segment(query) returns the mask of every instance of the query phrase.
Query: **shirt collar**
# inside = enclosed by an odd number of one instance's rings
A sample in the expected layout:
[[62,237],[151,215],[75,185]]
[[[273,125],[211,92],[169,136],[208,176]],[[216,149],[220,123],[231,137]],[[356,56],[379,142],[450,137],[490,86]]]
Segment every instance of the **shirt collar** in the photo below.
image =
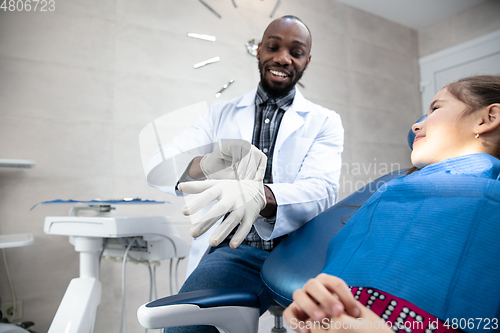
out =
[[291,105],[292,102],[295,96],[296,91],[295,86],[287,95],[277,98],[270,98],[266,91],[265,91],[261,85],[260,83],[257,88],[256,97],[256,103],[257,105],[261,105],[269,102],[277,105],[279,109],[280,108],[281,108]]

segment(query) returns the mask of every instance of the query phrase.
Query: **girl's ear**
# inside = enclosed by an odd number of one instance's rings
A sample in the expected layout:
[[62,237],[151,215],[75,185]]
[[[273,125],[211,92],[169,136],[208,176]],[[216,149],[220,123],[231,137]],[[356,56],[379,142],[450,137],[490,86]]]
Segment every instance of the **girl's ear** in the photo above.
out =
[[500,128],[500,104],[496,103],[488,106],[482,113],[481,119],[481,123],[479,124],[478,133],[481,134],[495,131],[498,128]]

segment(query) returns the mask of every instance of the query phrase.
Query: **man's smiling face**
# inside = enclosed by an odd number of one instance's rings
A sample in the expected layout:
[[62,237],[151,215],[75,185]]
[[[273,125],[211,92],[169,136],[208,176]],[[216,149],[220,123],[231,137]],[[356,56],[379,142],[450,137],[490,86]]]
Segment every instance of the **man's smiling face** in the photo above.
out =
[[302,76],[310,61],[311,38],[307,27],[299,21],[291,18],[282,18],[272,22],[265,31],[262,42],[259,45],[257,56],[262,86],[267,93],[274,97],[278,97],[286,95],[292,89]]

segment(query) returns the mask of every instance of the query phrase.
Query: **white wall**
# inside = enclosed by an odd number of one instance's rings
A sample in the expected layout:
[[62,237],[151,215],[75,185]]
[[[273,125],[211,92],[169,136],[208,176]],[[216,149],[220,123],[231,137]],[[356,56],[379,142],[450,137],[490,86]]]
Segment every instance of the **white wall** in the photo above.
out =
[[[188,241],[188,223],[177,211],[183,200],[171,198],[147,186],[143,177],[138,144],[138,132],[152,120],[166,113],[200,101],[212,102],[214,93],[232,77],[236,82],[223,94],[223,98],[232,98],[255,87],[258,82],[257,61],[246,53],[244,44],[251,38],[259,38],[270,21],[269,16],[276,2],[236,0],[238,9],[229,1],[210,1],[211,5],[222,14],[222,19],[217,18],[197,0],[93,0],[56,0],[56,11],[41,13],[0,12],[0,158],[34,159],[38,164],[31,170],[0,170],[0,234],[31,232],[36,236],[34,246],[6,250],[18,298],[24,301],[24,319],[35,321],[35,331],[46,332],[70,279],[78,275],[78,256],[66,237],[48,236],[42,232],[44,217],[48,215],[67,215],[67,207],[41,206],[29,211],[36,202],[55,199],[79,199],[136,197],[172,201],[171,206],[119,208],[117,213],[125,215],[170,215]],[[287,0],[277,10],[276,17],[288,14],[298,15],[310,27],[313,37],[312,61],[302,80],[306,97],[341,114],[346,133],[343,174],[341,181],[342,197],[393,168],[409,166],[409,149],[406,143],[407,132],[420,113],[417,32],[334,1],[322,0],[311,2]],[[120,265],[103,261],[101,276],[104,288],[96,332],[119,331]],[[148,298],[148,276],[146,267],[130,265],[127,270],[127,307],[130,332],[140,330],[134,311]],[[4,301],[11,298],[2,259],[0,259],[0,296]],[[168,269],[163,264],[158,272],[159,295],[168,295]],[[217,42],[213,43],[187,38],[187,31],[217,35]],[[221,62],[196,70],[191,65],[214,56],[221,56]]]
[[489,0],[467,10],[418,31],[419,56],[423,57],[482,36],[500,29],[500,1],[496,0]]

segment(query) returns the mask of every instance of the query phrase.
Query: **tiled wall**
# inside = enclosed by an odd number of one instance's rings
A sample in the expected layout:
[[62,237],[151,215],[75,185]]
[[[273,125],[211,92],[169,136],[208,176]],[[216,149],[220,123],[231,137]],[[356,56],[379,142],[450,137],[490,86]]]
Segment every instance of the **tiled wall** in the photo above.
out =
[[[0,169],[0,234],[32,232],[36,238],[33,246],[6,250],[17,296],[24,301],[24,320],[34,320],[36,332],[46,332],[70,279],[78,275],[78,256],[66,237],[45,235],[43,231],[44,216],[68,214],[67,206],[39,206],[30,212],[31,205],[44,200],[137,197],[171,201],[168,205],[118,208],[117,215],[170,215],[188,242],[189,222],[178,213],[183,199],[172,198],[146,185],[143,175],[138,142],[139,131],[152,120],[171,111],[201,101],[213,102],[216,91],[232,77],[236,82],[223,94],[223,98],[232,98],[255,87],[259,79],[256,59],[246,53],[245,43],[252,38],[258,38],[271,20],[269,16],[276,1],[236,0],[237,8],[229,1],[209,1],[222,17],[218,18],[196,0],[92,0],[56,0],[56,10],[52,12],[0,12],[0,158],[35,159],[37,166],[29,170]],[[277,10],[276,17],[288,14],[298,15],[310,27],[313,37],[312,61],[302,80],[305,97],[341,114],[346,134],[343,175],[341,181],[341,197],[346,196],[367,182],[393,169],[410,166],[406,135],[413,121],[420,117],[417,32],[331,0],[304,1],[286,0]],[[119,331],[120,299],[121,264],[103,261],[102,266],[103,297],[99,311],[96,332]],[[135,312],[148,298],[149,289],[147,267],[130,264],[127,269],[127,303],[129,332],[140,330]],[[168,295],[168,266],[164,263],[157,271],[159,296]],[[6,301],[11,299],[4,266],[0,258],[0,297]],[[188,31],[215,35],[218,41],[213,43],[185,37]],[[219,55],[221,62],[195,70],[192,64]],[[185,268],[184,262],[180,267],[182,280]]]

